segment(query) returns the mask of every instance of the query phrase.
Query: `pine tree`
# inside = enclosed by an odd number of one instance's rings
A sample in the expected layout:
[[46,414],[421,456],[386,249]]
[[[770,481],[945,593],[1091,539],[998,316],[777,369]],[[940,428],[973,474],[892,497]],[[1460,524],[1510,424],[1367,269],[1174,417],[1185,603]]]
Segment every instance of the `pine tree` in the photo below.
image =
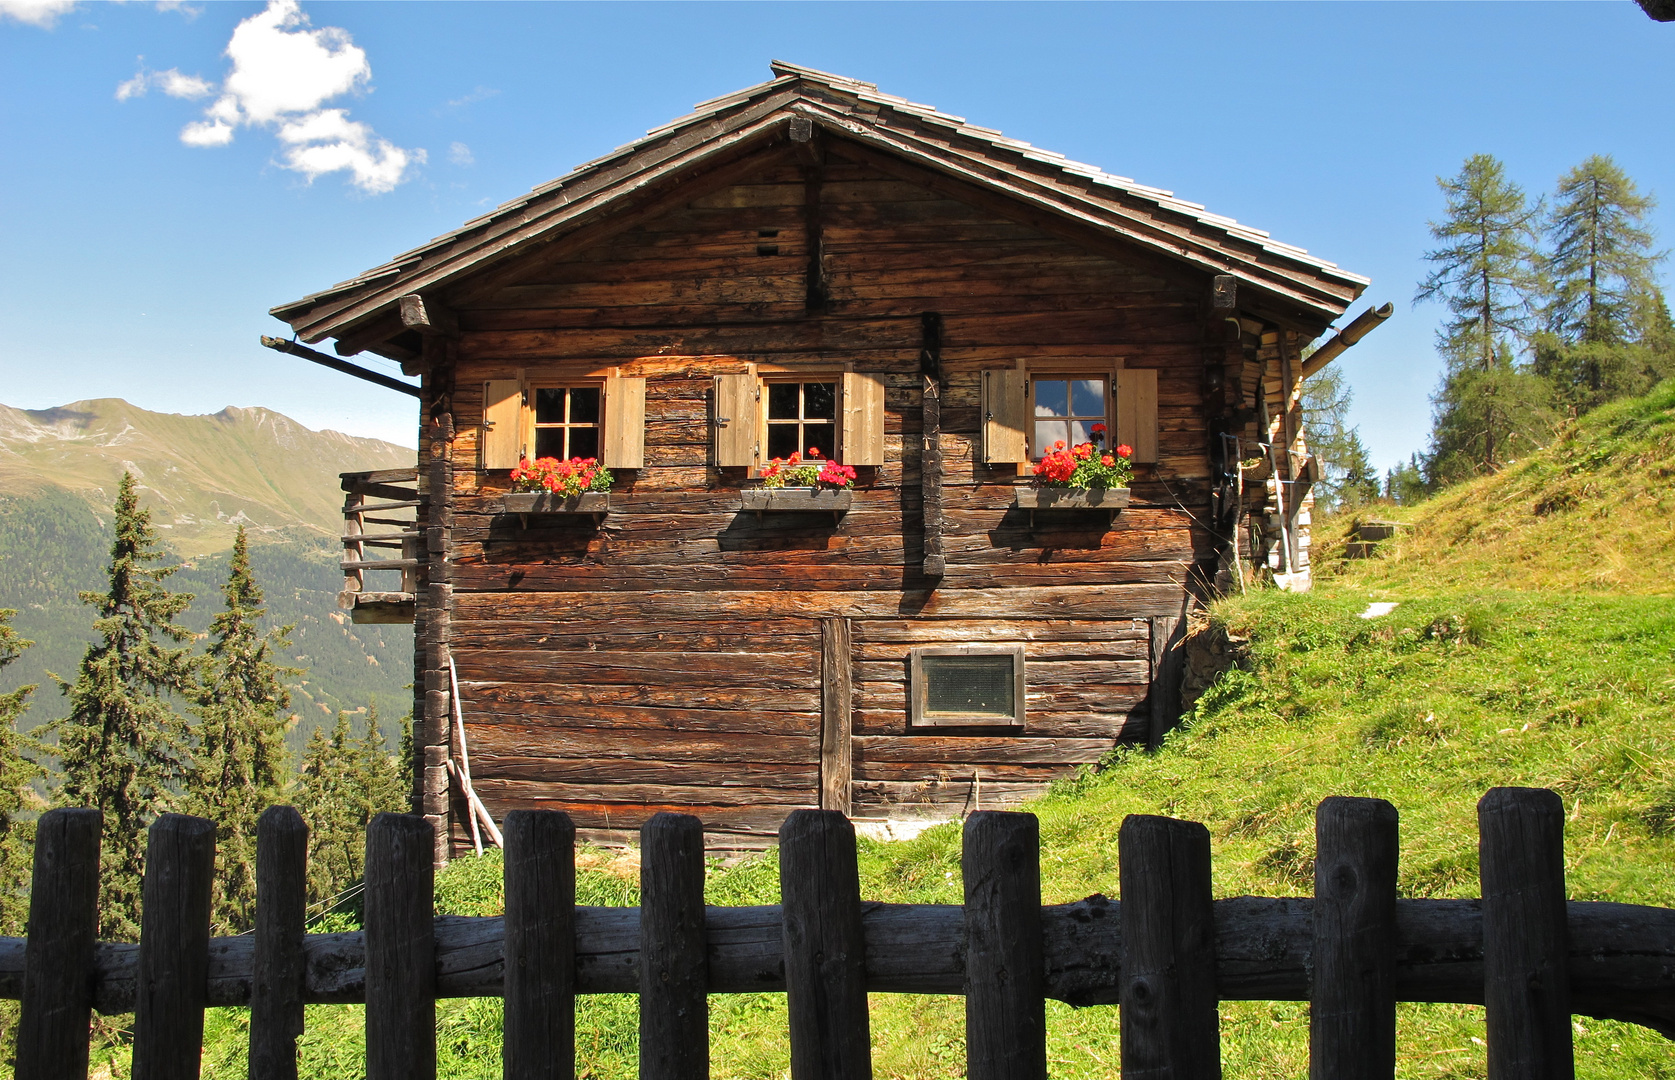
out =
[[[22,935],[27,919],[27,899],[32,867],[34,824],[23,817],[42,802],[32,786],[45,772],[29,755],[42,752],[38,743],[19,732],[18,725],[35,686],[27,685],[0,696],[0,934]],[[0,609],[0,669],[13,661],[34,643],[21,637],[8,623],[16,611]]]
[[1329,366],[1309,379],[1304,385],[1301,403],[1304,414],[1309,450],[1320,462],[1319,479],[1315,486],[1317,504],[1322,512],[1328,513],[1367,502],[1379,495],[1378,479],[1356,428],[1346,423],[1353,395],[1341,371]]
[[319,904],[336,896],[360,879],[364,871],[365,831],[372,818],[382,812],[405,812],[407,801],[406,783],[399,759],[386,746],[374,703],[369,709],[366,733],[358,738],[354,735],[349,714],[341,711],[330,737],[317,728],[309,740],[299,777],[298,809],[310,827],[309,902]]
[[290,697],[280,678],[288,671],[272,662],[273,651],[287,644],[288,627],[261,634],[257,626],[264,613],[263,594],[251,571],[246,531],[241,525],[235,539],[228,579],[224,587],[225,609],[211,621],[209,645],[194,703],[198,714],[197,745],[187,783],[189,810],[218,824],[214,909],[217,925],[228,933],[247,930],[254,916],[256,824],[264,809],[276,801],[285,782],[284,713]]
[[1536,369],[1553,382],[1563,404],[1573,413],[1582,413],[1615,398],[1645,393],[1668,365],[1669,344],[1660,337],[1660,315],[1666,315],[1656,283],[1656,269],[1665,254],[1653,251],[1654,236],[1645,220],[1656,204],[1651,196],[1641,194],[1632,180],[1609,158],[1595,155],[1561,177],[1546,231],[1550,248],[1547,263],[1552,292],[1545,308],[1546,332],[1536,343]]
[[190,694],[194,664],[184,649],[166,648],[157,638],[184,641],[190,634],[172,621],[191,603],[192,595],[170,593],[161,583],[179,567],[149,567],[162,558],[148,511],[139,507],[134,476],[125,472],[117,496],[108,593],[82,592],[80,599],[98,610],[94,637],[81,662],[75,683],[61,686],[70,701],[70,715],[53,724],[63,780],[56,794],[57,805],[95,807],[103,811],[100,906],[101,936],[108,940],[136,940],[147,827],[154,816],[174,806],[173,792],[184,775],[184,725],[168,703],[167,694]]
[[1443,244],[1424,256],[1438,266],[1417,289],[1416,300],[1439,299],[1452,314],[1438,334],[1438,346],[1446,364],[1443,382],[1434,398],[1431,481],[1451,482],[1484,471],[1492,471],[1531,442],[1542,441],[1550,428],[1546,383],[1514,363],[1513,349],[1526,343],[1533,330],[1533,306],[1542,286],[1537,267],[1533,228],[1542,208],[1530,204],[1521,188],[1507,179],[1501,162],[1488,154],[1469,157],[1458,176],[1437,181],[1446,198],[1447,219],[1430,225],[1432,236]]

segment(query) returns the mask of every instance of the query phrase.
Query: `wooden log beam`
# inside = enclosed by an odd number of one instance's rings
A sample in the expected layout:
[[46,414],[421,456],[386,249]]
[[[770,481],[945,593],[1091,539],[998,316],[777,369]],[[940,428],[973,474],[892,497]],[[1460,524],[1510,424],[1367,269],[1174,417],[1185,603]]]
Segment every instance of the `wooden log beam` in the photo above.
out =
[[457,338],[459,334],[458,318],[452,310],[432,299],[428,300],[417,292],[399,297],[398,302],[401,321],[404,326],[425,336],[436,336]]
[[264,335],[260,338],[262,346],[281,352],[296,356],[388,389],[392,389],[414,397],[421,397],[421,391],[418,386],[412,385],[331,356],[289,340]]
[[[1572,1012],[1645,1025],[1675,1039],[1675,909],[1572,900],[1567,904]],[[1215,901],[1217,993],[1222,1000],[1308,1000],[1314,935],[1312,898],[1236,897]],[[1398,1000],[1484,1004],[1483,905],[1477,900],[1397,900],[1394,980]],[[960,906],[868,904],[863,914],[869,992],[955,994],[963,991],[964,916]],[[1073,903],[1042,908],[1046,996],[1075,1005],[1115,1004],[1121,972],[1120,903],[1098,895]],[[706,908],[709,993],[783,992],[782,909],[772,906]],[[436,993],[442,998],[496,996],[503,992],[503,919],[444,916],[434,919]],[[639,986],[639,908],[577,907],[575,919],[578,994],[635,993]],[[363,931],[308,936],[304,1000],[308,1003],[355,1003],[365,1001],[366,949]],[[246,936],[211,939],[207,1005],[240,1006],[249,1004],[253,942]],[[101,943],[95,955],[94,1007],[106,1015],[133,1011],[138,946]],[[0,937],[0,998],[18,1000],[23,991],[25,939]]]

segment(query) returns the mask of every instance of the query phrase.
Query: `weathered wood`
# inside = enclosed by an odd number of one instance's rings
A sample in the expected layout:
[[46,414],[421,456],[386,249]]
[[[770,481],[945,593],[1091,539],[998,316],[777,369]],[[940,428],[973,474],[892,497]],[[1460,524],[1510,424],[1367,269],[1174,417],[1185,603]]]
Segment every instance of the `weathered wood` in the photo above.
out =
[[844,814],[833,810],[801,810],[793,812],[780,829],[780,872],[784,934],[784,964],[793,1080],[871,1080],[872,1069],[862,912],[854,828]]
[[505,1080],[564,1080],[575,1075],[575,1009],[576,975],[574,826],[568,816],[555,810],[509,812],[504,819],[505,849],[504,1010],[503,1064]]
[[102,815],[97,809],[49,809],[37,820],[26,944],[23,957],[22,1004],[17,1034],[16,1075],[20,1080],[78,1080],[87,1076],[89,1052],[89,1028],[94,992]]
[[1202,824],[1148,815],[1129,815],[1119,830],[1119,865],[1123,951],[1120,999],[1121,1052],[1123,1080],[1215,1080],[1221,1076],[1217,1001],[1216,928],[1211,890],[1210,837]]
[[304,1033],[304,1008],[308,830],[299,813],[291,806],[272,806],[262,813],[257,826],[257,888],[250,1007],[249,1077],[253,1080],[297,1080],[296,1040]]
[[436,970],[433,922],[433,826],[421,816],[380,813],[368,826],[365,871],[365,936],[366,1064],[368,1080],[423,1080],[436,1076],[435,995]]
[[1171,615],[1152,618],[1150,704],[1151,726],[1148,736],[1148,749],[1158,749],[1167,733],[1180,722],[1181,710],[1181,693],[1184,670],[1184,651],[1185,619]]
[[981,811],[968,815],[964,826],[961,868],[963,874],[966,934],[966,983],[967,1075],[974,1080],[1044,1080],[1047,1074],[1044,970],[1039,859],[1039,823],[1033,814]]
[[1396,1070],[1396,994],[1398,815],[1392,804],[1380,799],[1330,797],[1317,808],[1316,835],[1313,971],[1311,975],[1310,1080],[1392,1080]]
[[641,831],[641,880],[639,998],[640,1034],[640,1076],[646,1080],[706,1080],[709,1071],[707,986],[709,982],[703,896],[705,874],[703,824],[696,816],[661,812],[646,822]]
[[1574,1076],[1570,966],[1563,849],[1565,810],[1561,798],[1550,789],[1494,788],[1478,804],[1482,890],[1483,941],[1489,1077],[1494,1080],[1557,1080]]
[[821,665],[822,719],[820,753],[820,801],[822,809],[850,814],[853,749],[852,651],[849,619],[827,619],[822,621]]
[[194,1080],[199,1074],[206,996],[211,895],[214,875],[216,825],[208,820],[176,814],[163,814],[149,828],[142,894],[141,928],[136,983],[133,1071],[134,1080]]

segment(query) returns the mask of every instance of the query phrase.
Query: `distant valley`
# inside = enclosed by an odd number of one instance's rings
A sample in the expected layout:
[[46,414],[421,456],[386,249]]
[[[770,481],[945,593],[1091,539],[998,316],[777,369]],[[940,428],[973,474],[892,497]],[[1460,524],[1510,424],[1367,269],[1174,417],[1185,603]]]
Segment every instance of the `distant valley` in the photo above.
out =
[[308,428],[270,410],[229,408],[205,417],[150,412],[118,399],[98,399],[47,410],[19,410],[0,404],[0,608],[17,609],[12,625],[37,645],[0,674],[0,693],[26,683],[39,684],[24,724],[31,727],[63,715],[63,699],[47,672],[72,679],[91,632],[92,610],[77,599],[78,590],[103,590],[110,536],[110,506],[123,470],[134,473],[161,540],[184,566],[167,584],[196,597],[183,622],[200,635],[218,609],[232,539],[242,523],[251,539],[254,570],[266,593],[270,624],[293,626],[285,663],[306,672],[292,680],[295,722],[288,740],[296,748],[313,728],[342,709],[361,711],[373,700],[391,721],[410,708],[412,632],[408,626],[356,626],[336,607],[341,509],[340,472],[412,466],[415,451],[394,444]]

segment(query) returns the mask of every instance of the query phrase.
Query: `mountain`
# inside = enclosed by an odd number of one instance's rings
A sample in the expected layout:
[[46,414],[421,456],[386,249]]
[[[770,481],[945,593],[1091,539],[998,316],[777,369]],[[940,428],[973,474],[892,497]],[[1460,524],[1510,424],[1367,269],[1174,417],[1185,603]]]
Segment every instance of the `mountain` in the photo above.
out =
[[201,635],[221,605],[220,591],[236,526],[244,524],[251,539],[254,571],[266,594],[270,626],[293,626],[283,662],[304,672],[292,679],[294,724],[288,740],[294,747],[339,709],[363,710],[374,700],[391,720],[408,711],[413,633],[408,626],[355,626],[337,606],[341,522],[340,472],[412,466],[413,450],[331,431],[314,431],[270,410],[229,408],[205,417],[148,412],[118,399],[98,399],[46,410],[21,410],[0,405],[0,608],[16,609],[15,629],[37,644],[0,674],[0,693],[30,682],[39,686],[23,723],[32,727],[64,715],[64,701],[48,672],[72,679],[91,632],[92,610],[78,601],[78,591],[102,591],[111,538],[110,508],[122,471],[134,472],[161,539],[181,568],[166,584],[196,597],[182,623]]

